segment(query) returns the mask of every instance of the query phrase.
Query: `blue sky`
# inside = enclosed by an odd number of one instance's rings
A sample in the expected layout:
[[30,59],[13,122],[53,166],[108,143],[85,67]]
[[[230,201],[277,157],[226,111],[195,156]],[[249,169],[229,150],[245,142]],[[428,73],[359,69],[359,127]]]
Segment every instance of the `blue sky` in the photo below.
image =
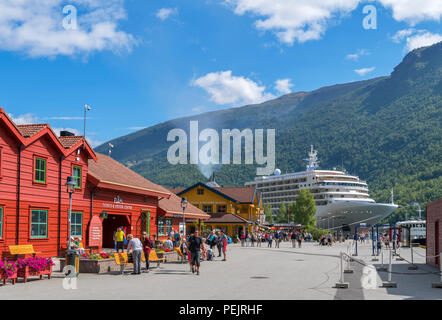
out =
[[[381,0],[371,1],[349,0],[153,0],[102,0],[44,1],[28,0],[12,5],[9,1],[0,0],[0,27],[3,31],[0,35],[0,104],[19,123],[48,122],[55,129],[68,128],[80,133],[83,129],[83,105],[88,103],[93,109],[88,113],[87,136],[93,145],[133,132],[141,128],[179,117],[252,103],[258,103],[290,92],[314,90],[322,86],[366,79],[389,74],[410,49],[442,41],[440,20],[442,13],[442,0]],[[363,21],[366,16],[363,12],[365,5],[373,5],[377,10],[377,29],[364,29]],[[72,11],[63,14],[63,7],[71,4],[77,11],[77,27],[71,31],[63,27],[63,19],[71,16]],[[70,27],[74,20],[68,20]]]

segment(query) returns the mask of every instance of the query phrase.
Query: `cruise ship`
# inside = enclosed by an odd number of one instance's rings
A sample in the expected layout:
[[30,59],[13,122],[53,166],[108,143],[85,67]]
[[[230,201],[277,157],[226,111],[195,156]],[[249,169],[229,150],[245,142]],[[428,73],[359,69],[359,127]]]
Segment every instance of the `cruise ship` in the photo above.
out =
[[295,201],[300,189],[309,189],[314,195],[316,206],[316,215],[318,227],[328,229],[342,230],[348,232],[354,230],[355,226],[363,224],[367,226],[376,224],[396,210],[398,206],[393,203],[393,190],[391,204],[376,203],[369,195],[367,183],[356,176],[350,175],[343,171],[331,170],[317,170],[318,164],[317,151],[311,146],[308,159],[303,159],[308,162],[306,171],[295,173],[281,174],[279,169],[275,170],[275,175],[258,177],[253,182],[247,182],[245,186],[255,186],[262,194],[264,204],[270,204],[274,215],[278,210],[281,202],[290,203]]

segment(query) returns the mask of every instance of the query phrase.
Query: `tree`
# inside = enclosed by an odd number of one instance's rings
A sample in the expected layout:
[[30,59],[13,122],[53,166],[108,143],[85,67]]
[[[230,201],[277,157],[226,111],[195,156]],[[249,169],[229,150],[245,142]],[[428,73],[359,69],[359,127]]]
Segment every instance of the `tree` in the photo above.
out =
[[284,201],[280,205],[279,210],[278,208],[278,213],[275,220],[276,220],[277,223],[287,223],[287,209]]
[[301,189],[295,203],[293,207],[295,219],[294,220],[304,226],[316,226],[316,220],[315,216],[316,210],[314,198],[313,194],[307,189]]
[[264,210],[265,218],[266,222],[271,223],[273,223],[273,213],[270,204],[265,204],[264,206]]

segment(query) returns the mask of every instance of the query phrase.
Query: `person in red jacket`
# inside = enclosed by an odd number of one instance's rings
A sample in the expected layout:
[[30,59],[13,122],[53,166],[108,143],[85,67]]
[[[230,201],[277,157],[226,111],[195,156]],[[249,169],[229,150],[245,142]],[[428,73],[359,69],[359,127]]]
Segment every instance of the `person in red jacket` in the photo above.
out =
[[149,255],[152,248],[152,242],[147,235],[147,232],[143,232],[142,235],[141,240],[143,247],[143,251],[145,256],[146,264],[146,270],[143,272],[149,272]]

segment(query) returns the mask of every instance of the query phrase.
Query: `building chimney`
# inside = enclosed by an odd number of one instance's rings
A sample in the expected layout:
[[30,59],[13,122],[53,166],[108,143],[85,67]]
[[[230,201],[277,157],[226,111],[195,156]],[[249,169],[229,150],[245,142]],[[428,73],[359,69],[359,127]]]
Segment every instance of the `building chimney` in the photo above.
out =
[[67,131],[60,131],[60,136],[63,137],[71,136],[75,136],[75,134],[71,132]]

